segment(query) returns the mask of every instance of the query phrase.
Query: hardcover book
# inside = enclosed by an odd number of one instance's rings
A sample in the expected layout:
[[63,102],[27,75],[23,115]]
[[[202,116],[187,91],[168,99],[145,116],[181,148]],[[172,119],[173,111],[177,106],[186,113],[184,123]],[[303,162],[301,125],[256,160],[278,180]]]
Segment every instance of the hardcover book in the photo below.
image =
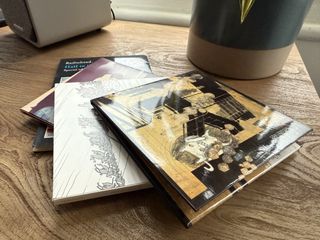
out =
[[[81,74],[77,73],[72,77],[65,81],[70,82],[83,82],[92,81],[103,76],[108,74],[117,75],[117,79],[126,78],[137,78],[154,77],[154,75],[150,73],[134,69],[118,63],[108,60],[104,58],[100,58],[82,70],[81,69]],[[54,104],[54,87],[39,97],[20,109],[24,113],[32,117],[49,126],[53,127],[54,110],[53,112]]]
[[155,185],[161,190],[174,205],[185,225],[189,226],[230,196],[235,191],[279,162],[280,161],[269,162],[285,150],[292,146],[298,139],[312,129],[262,104],[196,71],[175,77],[166,79],[92,100],[92,104],[105,120],[105,122],[127,149],[150,180]]
[[[92,63],[101,57],[91,57],[89,58],[75,58],[61,59],[55,76],[53,86],[58,83],[65,81],[72,76]],[[42,124],[37,127],[36,136],[33,143],[33,152],[52,151],[53,149],[53,128]],[[128,56],[115,56],[103,57],[109,60],[122,64],[135,69],[151,73],[151,68],[147,56],[143,55],[132,55]]]

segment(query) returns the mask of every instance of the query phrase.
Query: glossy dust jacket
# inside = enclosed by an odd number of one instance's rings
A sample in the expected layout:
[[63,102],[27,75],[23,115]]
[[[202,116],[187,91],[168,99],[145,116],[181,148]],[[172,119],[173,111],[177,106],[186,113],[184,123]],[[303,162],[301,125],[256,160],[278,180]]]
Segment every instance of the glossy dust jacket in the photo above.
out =
[[182,205],[178,203],[180,209],[185,214],[188,205],[194,213],[209,208],[219,199],[224,199],[226,191],[232,193],[238,184],[245,185],[248,178],[252,179],[259,175],[267,162],[275,157],[305,134],[311,130],[309,127],[222,84],[197,71],[193,71],[179,76],[166,79],[92,100],[92,104],[103,117],[110,128],[127,148],[141,168],[167,192],[168,197],[176,203],[183,201]]

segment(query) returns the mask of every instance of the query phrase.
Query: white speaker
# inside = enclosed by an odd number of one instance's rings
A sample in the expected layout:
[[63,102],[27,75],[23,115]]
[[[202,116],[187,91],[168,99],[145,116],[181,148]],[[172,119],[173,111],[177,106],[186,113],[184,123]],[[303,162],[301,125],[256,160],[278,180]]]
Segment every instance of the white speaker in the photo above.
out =
[[107,25],[111,22],[111,17],[110,0],[33,0],[0,0],[0,6],[7,24],[11,29],[12,31],[37,47],[41,47],[63,40],[91,31],[99,29]]

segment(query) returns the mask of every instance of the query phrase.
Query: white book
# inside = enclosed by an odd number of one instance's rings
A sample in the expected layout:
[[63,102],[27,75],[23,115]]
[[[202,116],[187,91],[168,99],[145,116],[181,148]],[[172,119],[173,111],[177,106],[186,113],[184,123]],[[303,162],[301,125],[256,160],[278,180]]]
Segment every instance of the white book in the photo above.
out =
[[91,82],[86,82],[62,83],[57,85],[55,90],[54,125],[53,179],[53,194],[52,199],[55,204],[61,204],[99,197],[152,187],[151,185],[113,134],[105,128],[103,123],[99,121],[99,117],[95,113],[90,103],[91,99],[148,83],[159,80],[161,78],[135,79],[114,79],[109,75],[104,75],[103,77]]

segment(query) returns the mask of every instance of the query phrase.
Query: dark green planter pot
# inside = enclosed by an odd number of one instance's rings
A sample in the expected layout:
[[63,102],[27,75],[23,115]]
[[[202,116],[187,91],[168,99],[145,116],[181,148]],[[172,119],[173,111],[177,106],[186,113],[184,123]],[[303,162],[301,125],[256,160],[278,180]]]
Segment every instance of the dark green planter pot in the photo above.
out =
[[188,44],[188,56],[192,63],[206,71],[227,77],[242,79],[255,79],[267,77],[278,73],[281,69],[289,53],[300,30],[307,12],[312,4],[313,0],[195,0],[193,10],[190,28]]

